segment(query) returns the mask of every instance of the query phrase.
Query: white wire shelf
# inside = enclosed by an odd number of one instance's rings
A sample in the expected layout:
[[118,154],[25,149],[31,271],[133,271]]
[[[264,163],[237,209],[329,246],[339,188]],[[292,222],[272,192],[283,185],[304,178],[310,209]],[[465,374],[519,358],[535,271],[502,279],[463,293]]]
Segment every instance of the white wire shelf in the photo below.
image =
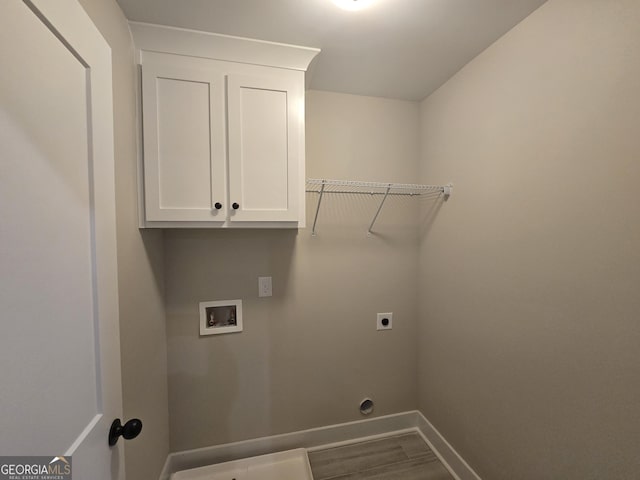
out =
[[443,195],[445,200],[448,199],[452,192],[453,185],[451,184],[441,186],[437,185],[429,185],[371,182],[318,179],[307,179],[306,184],[306,192],[318,194],[318,201],[312,229],[312,235],[316,236],[316,228],[318,216],[324,194],[340,194],[382,196],[382,199],[376,212],[371,222],[367,233],[371,236],[372,230],[386,200],[390,196],[407,196],[414,197],[437,196]]
[[387,189],[389,195],[400,195],[409,196],[422,195],[432,193],[444,193],[446,188],[451,186],[422,185],[414,184],[386,183],[337,180],[313,179],[306,180],[307,192],[311,193],[315,192],[353,194],[383,195],[387,194]]

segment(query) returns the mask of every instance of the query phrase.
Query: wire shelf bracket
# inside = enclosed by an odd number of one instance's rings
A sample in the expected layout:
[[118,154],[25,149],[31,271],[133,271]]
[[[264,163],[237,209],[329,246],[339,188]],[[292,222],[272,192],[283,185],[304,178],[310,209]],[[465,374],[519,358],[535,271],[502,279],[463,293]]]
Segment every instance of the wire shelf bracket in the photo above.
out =
[[306,182],[306,192],[319,194],[312,229],[312,237],[317,235],[317,225],[318,217],[323,198],[325,194],[357,194],[375,196],[383,196],[367,231],[369,237],[373,232],[373,228],[384,205],[389,196],[401,196],[420,197],[438,195],[442,195],[445,201],[452,195],[453,185],[449,184],[441,186],[432,185],[405,184],[334,180],[322,179],[308,179]]

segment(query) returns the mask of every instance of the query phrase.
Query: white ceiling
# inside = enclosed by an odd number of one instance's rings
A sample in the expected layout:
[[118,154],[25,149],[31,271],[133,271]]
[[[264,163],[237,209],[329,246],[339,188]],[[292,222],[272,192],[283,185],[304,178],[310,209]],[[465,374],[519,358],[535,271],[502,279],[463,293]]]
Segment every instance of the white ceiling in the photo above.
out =
[[118,0],[127,17],[131,20],[319,48],[323,49],[311,67],[309,86],[314,89],[419,101],[430,94],[479,53],[547,0],[375,0],[369,9],[354,12],[339,9],[331,0]]

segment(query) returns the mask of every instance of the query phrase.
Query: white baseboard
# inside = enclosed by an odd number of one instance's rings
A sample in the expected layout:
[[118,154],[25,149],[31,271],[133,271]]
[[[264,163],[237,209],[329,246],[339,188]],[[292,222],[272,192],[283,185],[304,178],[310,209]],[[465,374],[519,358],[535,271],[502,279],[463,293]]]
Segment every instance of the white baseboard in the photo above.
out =
[[173,453],[168,456],[159,480],[169,480],[170,475],[175,472],[192,468],[298,448],[305,448],[311,450],[321,447],[342,445],[365,439],[372,439],[409,431],[418,431],[447,468],[457,480],[480,480],[480,478],[431,424],[418,410],[402,413],[283,434]]
[[417,411],[418,423],[417,428],[427,443],[440,459],[442,462],[457,480],[482,480],[479,476],[431,423],[426,418],[421,412]]

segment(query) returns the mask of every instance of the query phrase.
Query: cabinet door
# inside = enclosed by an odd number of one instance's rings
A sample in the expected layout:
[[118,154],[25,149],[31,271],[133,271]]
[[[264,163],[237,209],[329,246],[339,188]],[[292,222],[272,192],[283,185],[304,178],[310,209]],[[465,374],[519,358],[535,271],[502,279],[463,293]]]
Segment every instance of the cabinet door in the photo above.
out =
[[275,70],[274,76],[262,76],[228,75],[229,180],[229,201],[231,205],[237,204],[239,208],[231,210],[230,221],[270,222],[297,221],[299,217],[300,185],[299,173],[302,152],[303,98],[302,83]]
[[[212,69],[199,69],[170,66],[159,62],[145,61],[142,67],[144,159],[145,221],[189,221],[224,222],[226,218],[226,172],[224,75]],[[220,209],[215,208],[216,203],[222,204]]]

